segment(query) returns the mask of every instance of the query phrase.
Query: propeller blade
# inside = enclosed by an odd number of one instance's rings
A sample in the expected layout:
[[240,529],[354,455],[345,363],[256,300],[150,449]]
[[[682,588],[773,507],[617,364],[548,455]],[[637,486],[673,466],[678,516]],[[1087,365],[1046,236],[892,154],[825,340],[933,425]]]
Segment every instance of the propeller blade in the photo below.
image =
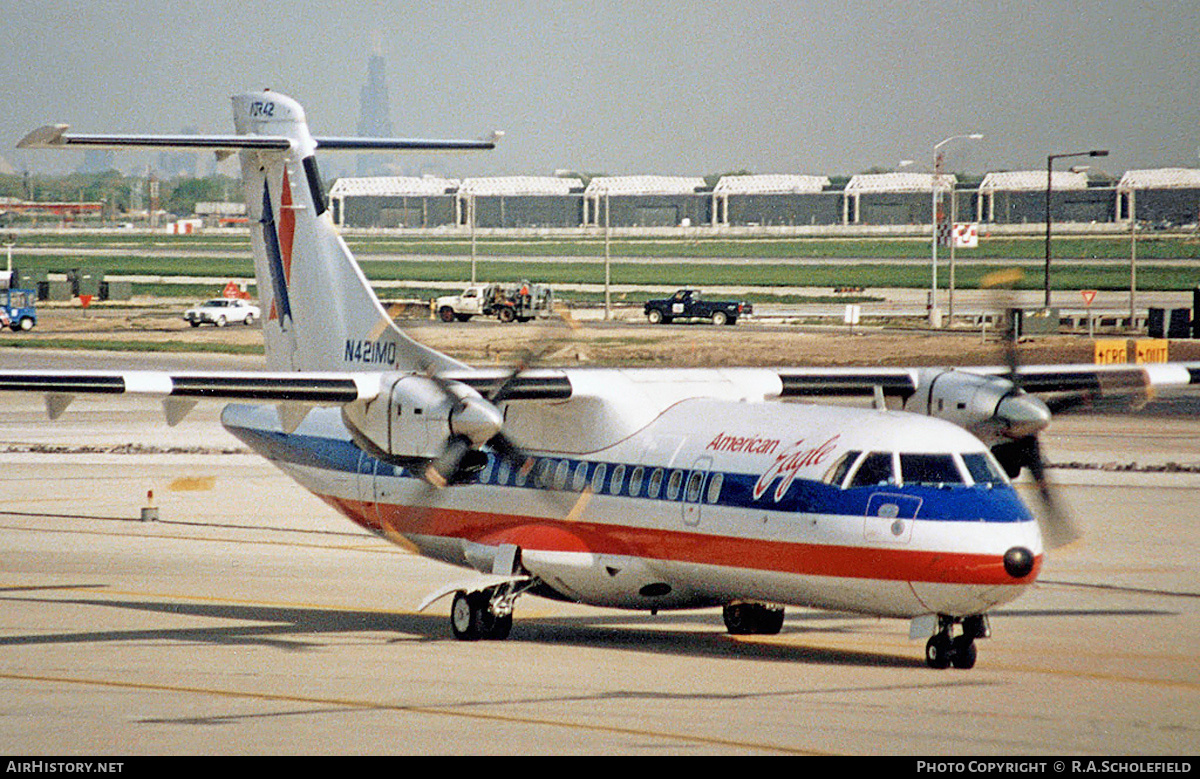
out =
[[1030,436],[1022,440],[1024,445],[1025,462],[1037,487],[1043,510],[1038,516],[1040,528],[1047,547],[1052,549],[1064,546],[1080,538],[1081,534],[1071,519],[1059,504],[1047,479],[1038,436]]
[[464,459],[471,450],[470,440],[463,436],[456,435],[448,439],[446,446],[442,453],[428,464],[424,472],[424,477],[427,482],[437,488],[444,488],[453,482]]

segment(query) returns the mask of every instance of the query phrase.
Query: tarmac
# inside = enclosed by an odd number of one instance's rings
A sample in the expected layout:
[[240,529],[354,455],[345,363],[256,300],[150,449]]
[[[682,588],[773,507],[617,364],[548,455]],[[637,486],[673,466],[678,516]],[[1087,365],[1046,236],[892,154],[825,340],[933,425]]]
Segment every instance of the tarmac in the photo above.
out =
[[[463,572],[417,557],[360,531],[220,429],[216,404],[203,405],[174,429],[151,402],[78,399],[56,423],[47,423],[39,398],[17,396],[0,403],[0,750],[16,755],[546,754],[689,755],[728,754],[877,755],[1195,755],[1200,749],[1200,581],[1194,568],[1200,548],[1194,509],[1200,484],[1200,423],[1189,409],[1168,416],[1074,417],[1057,420],[1043,440],[1051,471],[1059,499],[1085,532],[1084,540],[1049,554],[1038,587],[995,614],[973,670],[931,671],[902,621],[792,608],[778,637],[728,636],[718,609],[646,615],[525,598],[519,601],[512,636],[501,642],[458,642],[451,635],[445,602],[416,614],[420,598]],[[24,350],[0,352],[0,368],[79,364],[88,357]],[[188,367],[239,367],[244,359],[189,357]],[[158,521],[139,521],[148,506],[157,510]]]

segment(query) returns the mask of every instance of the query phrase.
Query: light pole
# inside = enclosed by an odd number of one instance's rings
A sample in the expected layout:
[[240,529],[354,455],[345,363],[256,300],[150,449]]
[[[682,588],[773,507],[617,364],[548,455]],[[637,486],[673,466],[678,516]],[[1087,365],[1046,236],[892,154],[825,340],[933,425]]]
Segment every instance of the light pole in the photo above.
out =
[[[984,135],[977,133],[965,135],[954,135],[943,140],[933,146],[933,175],[931,189],[931,216],[932,226],[931,249],[931,279],[929,321],[931,327],[940,326],[940,314],[937,304],[937,280],[939,225],[940,220],[939,203],[940,196],[939,184],[941,176],[942,156],[940,151],[941,147],[952,141],[969,139],[974,140],[982,139]],[[951,187],[951,198],[954,191]]]
[[1050,272],[1051,260],[1051,211],[1052,173],[1054,160],[1081,157],[1103,157],[1109,154],[1108,150],[1092,150],[1085,152],[1058,154],[1047,155],[1047,174],[1045,204],[1045,255],[1044,278],[1044,307],[1049,308],[1051,304],[1051,276]]

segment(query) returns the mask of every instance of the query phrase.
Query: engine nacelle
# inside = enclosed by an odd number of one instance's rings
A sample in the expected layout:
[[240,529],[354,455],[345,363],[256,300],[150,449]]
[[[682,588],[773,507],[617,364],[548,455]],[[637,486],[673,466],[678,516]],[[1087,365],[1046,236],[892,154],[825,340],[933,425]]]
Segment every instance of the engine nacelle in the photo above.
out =
[[919,372],[919,389],[906,403],[906,410],[944,419],[969,430],[989,445],[1035,434],[1049,423],[1051,415],[1047,406],[1039,399],[1024,392],[1007,378],[958,370],[928,369]]
[[399,375],[394,378],[384,378],[380,394],[371,400],[358,401],[343,406],[342,415],[360,445],[382,458],[396,460],[429,459],[437,457],[444,451],[449,437],[458,436],[468,439],[473,447],[481,446],[499,431],[502,421],[501,412],[471,388],[455,382],[442,382],[420,375]]

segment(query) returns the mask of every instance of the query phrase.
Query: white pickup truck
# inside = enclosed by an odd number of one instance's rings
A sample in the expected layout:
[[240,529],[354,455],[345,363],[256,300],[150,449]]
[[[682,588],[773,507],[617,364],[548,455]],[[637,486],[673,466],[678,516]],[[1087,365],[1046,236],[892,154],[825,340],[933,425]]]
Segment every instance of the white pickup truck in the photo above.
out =
[[440,320],[448,323],[456,320],[462,322],[468,321],[472,316],[483,314],[484,308],[489,306],[492,298],[494,285],[470,285],[459,294],[437,297],[435,304],[435,310]]
[[502,322],[525,322],[536,317],[546,317],[553,309],[553,295],[550,286],[522,282],[508,287],[497,284],[468,285],[461,294],[438,297],[435,301],[434,309],[439,319],[444,322],[465,321],[476,315],[495,316]]

